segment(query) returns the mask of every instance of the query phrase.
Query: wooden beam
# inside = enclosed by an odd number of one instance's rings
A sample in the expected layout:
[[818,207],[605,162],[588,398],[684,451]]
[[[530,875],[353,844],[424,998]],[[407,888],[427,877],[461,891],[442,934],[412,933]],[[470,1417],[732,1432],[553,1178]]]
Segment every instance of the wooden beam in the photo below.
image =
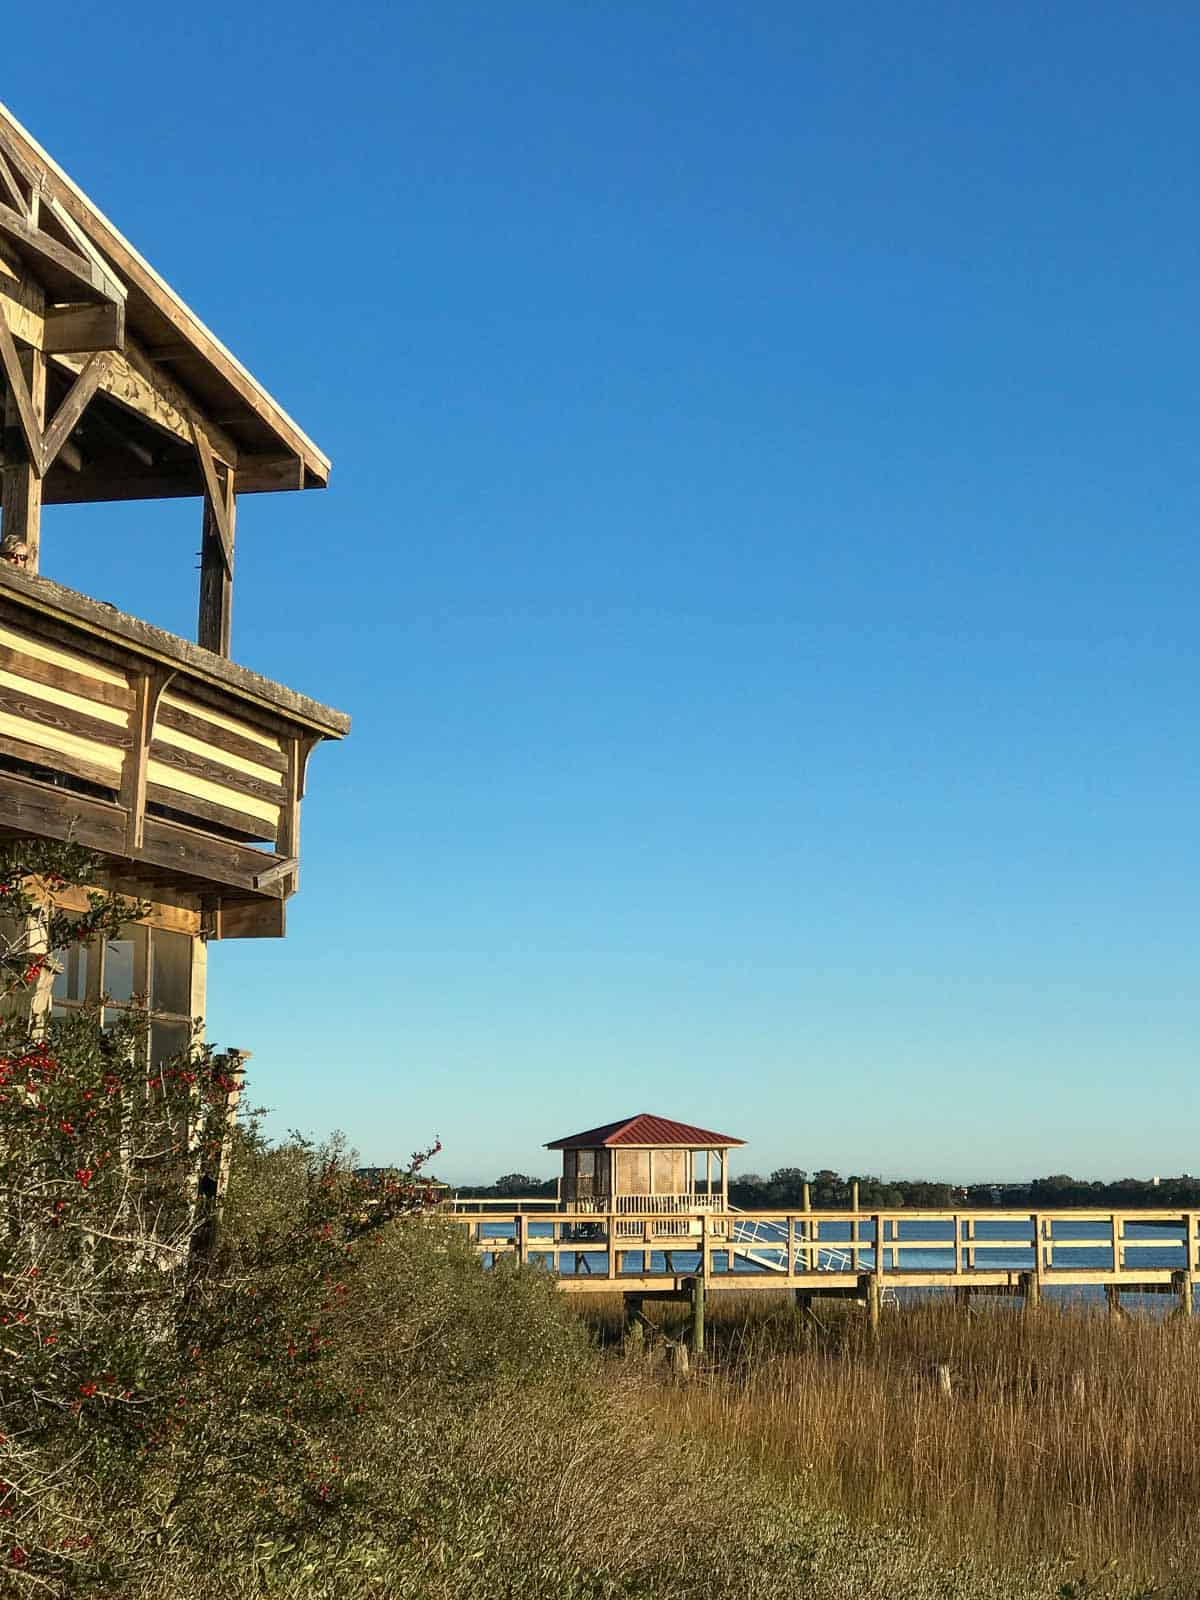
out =
[[[148,462],[144,472],[132,461],[126,466],[106,455],[103,459],[87,460],[78,477],[66,478],[59,474],[48,477],[45,498],[47,504],[198,497],[205,491],[198,462]],[[236,472],[235,486],[237,495],[263,493],[297,487],[291,472],[283,482],[276,458],[261,458],[266,463],[260,473],[256,464],[260,458],[243,458]],[[122,441],[126,449],[144,461],[144,453],[135,441]]]
[[[203,429],[215,456],[230,466],[238,466],[239,448],[226,433],[205,417],[204,412],[176,382],[152,363],[135,341],[127,336],[124,352],[114,353],[101,385],[102,392],[158,429],[192,446],[195,442],[193,428],[198,423]],[[56,354],[53,359],[57,367],[79,374],[85,362],[76,354]]]
[[293,859],[295,864],[282,886],[285,897],[295,894],[299,886],[299,871],[301,803],[308,757],[319,740],[311,735],[301,735],[289,739],[284,748],[289,762],[284,782],[284,794],[276,837],[276,850],[279,855]]
[[39,275],[49,272],[55,281],[47,286],[57,290],[71,283],[90,292],[100,298],[111,298],[111,284],[92,260],[62,244],[11,207],[0,203],[0,232],[16,243],[22,254],[34,256],[41,271]]
[[197,641],[202,647],[226,658],[230,656],[232,607],[234,543],[236,527],[236,499],[233,488],[234,474],[228,471],[223,485],[218,482],[216,498],[206,486],[202,532],[201,566]]
[[84,304],[67,304],[47,307],[40,345],[45,354],[83,353],[96,351],[123,350],[125,343],[125,307],[123,303],[114,302],[100,305]]
[[5,129],[0,124],[0,149],[14,173],[29,190],[29,197],[19,194],[19,208],[23,210],[30,209],[32,198],[39,188],[39,181],[36,173]]
[[[42,442],[42,419],[34,397],[31,376],[35,370],[40,374],[42,406],[44,407],[45,365],[39,352],[31,352],[37,361],[24,358],[18,353],[4,313],[0,309],[0,358],[8,388],[9,410],[15,414],[27,460],[36,469],[40,469]],[[6,445],[6,460],[15,458]]]
[[262,872],[255,875],[254,882],[254,889],[264,889],[279,880],[293,873],[299,864],[297,856],[289,856],[275,863]]
[[27,203],[26,198],[20,188],[12,167],[4,153],[0,152],[0,193],[6,194],[13,205],[19,210],[24,211]]
[[141,850],[144,840],[149,752],[154,735],[155,719],[160,697],[174,676],[172,671],[152,668],[140,675],[136,681],[134,706],[130,720],[131,744],[124,761],[119,800],[126,813],[125,855],[132,857]]
[[44,476],[58,456],[98,388],[109,361],[108,352],[101,352],[92,355],[84,369],[60,404],[52,421],[44,432],[40,458],[40,475]]
[[193,418],[192,435],[204,478],[206,499],[214,521],[227,575],[232,579],[233,567],[233,534],[228,513],[228,505],[231,499],[228,486],[220,481],[211,448],[203,428]]
[[57,200],[47,194],[42,199],[42,217],[49,215],[61,231],[63,235],[95,269],[103,285],[103,294],[113,302],[124,304],[127,294],[125,286],[112,266],[99,251],[85,233]]
[[14,339],[40,349],[43,343],[44,331],[43,311],[45,299],[43,291],[17,268],[0,255],[0,306]]
[[211,936],[217,939],[243,938],[284,937],[286,932],[286,903],[279,900],[241,901],[221,899],[213,915]]
[[28,349],[18,356],[5,320],[0,312],[0,356],[8,381],[4,415],[3,480],[0,490],[0,533],[4,540],[26,545],[24,571],[31,575],[38,573],[42,500],[41,433],[44,420],[46,385],[46,360],[39,350]]

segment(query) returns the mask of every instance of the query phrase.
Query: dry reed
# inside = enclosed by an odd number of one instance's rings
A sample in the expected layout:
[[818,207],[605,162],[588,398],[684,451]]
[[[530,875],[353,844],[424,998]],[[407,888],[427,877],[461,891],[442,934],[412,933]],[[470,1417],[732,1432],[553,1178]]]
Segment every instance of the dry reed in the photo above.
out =
[[685,1389],[658,1388],[655,1408],[664,1429],[684,1432],[728,1460],[752,1464],[812,1502],[877,1526],[919,1524],[935,1544],[955,1555],[985,1556],[1003,1564],[1068,1559],[1096,1569],[1115,1559],[1124,1575],[1168,1583],[1173,1593],[1200,1593],[1200,1559],[1191,1554],[1200,1481],[1200,1323],[1187,1319],[1111,1319],[1090,1310],[1047,1307],[1030,1316],[1000,1306],[968,1311],[942,1302],[918,1304],[887,1313],[878,1338],[871,1338],[861,1313],[821,1310],[822,1328],[789,1306],[713,1299],[710,1357],[698,1381]]

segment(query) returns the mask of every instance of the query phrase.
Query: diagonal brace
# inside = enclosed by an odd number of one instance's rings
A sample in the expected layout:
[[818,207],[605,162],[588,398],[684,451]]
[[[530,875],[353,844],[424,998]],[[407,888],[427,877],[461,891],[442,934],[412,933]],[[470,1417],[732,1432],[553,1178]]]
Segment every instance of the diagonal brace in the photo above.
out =
[[205,483],[205,491],[217,533],[227,577],[233,578],[233,541],[228,510],[227,489],[220,482],[214,457],[206,435],[193,416],[191,420],[191,428]]

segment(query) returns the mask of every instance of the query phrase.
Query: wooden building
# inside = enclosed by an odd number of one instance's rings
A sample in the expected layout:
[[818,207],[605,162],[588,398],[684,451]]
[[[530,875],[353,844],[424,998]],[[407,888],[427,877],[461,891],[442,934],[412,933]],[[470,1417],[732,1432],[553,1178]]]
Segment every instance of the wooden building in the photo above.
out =
[[[347,734],[349,718],[230,659],[237,512],[242,495],[321,488],[330,462],[25,130],[0,105],[0,397],[5,405],[0,467],[0,835],[75,841],[100,854],[99,883],[150,903],[150,915],[101,949],[81,950],[43,980],[34,1004],[64,1010],[105,999],[116,1008],[148,1001],[156,1054],[174,1053],[204,1011],[206,940],[284,935],[287,902],[298,886],[301,803],[310,755],[318,743]],[[186,640],[41,576],[42,512],[47,505],[194,497],[197,536],[177,551],[181,582],[200,558],[196,641]]]
[[563,1210],[685,1217],[706,1210],[728,1211],[728,1151],[744,1144],[744,1140],[645,1112],[548,1143],[546,1149],[562,1151],[563,1168],[558,1197]]

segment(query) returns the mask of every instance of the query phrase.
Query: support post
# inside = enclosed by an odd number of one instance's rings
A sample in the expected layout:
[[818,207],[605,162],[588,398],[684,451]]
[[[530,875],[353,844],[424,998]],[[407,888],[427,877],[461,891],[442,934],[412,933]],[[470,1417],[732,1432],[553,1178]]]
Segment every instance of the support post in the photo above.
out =
[[1178,1301],[1177,1314],[1188,1317],[1193,1314],[1193,1287],[1191,1274],[1185,1270],[1172,1271],[1171,1283],[1172,1291],[1176,1296]]
[[1035,1272],[1020,1272],[1019,1277],[1020,1290],[1022,1297],[1025,1311],[1030,1312],[1034,1311],[1040,1306],[1040,1293],[1041,1287],[1039,1275]]
[[514,1217],[514,1233],[515,1261],[518,1268],[522,1267],[525,1262],[526,1240],[526,1218],[519,1210]]
[[1044,1221],[1039,1213],[1031,1213],[1031,1223],[1033,1236],[1034,1258],[1034,1271],[1037,1283],[1039,1303],[1040,1301],[1040,1292],[1043,1286],[1044,1264],[1044,1252],[1043,1233]]
[[[6,557],[26,573],[37,574],[39,567],[41,513],[43,493],[40,461],[33,460],[22,428],[17,399],[11,387],[6,387],[4,416],[2,491],[0,495],[0,536],[13,554]],[[33,421],[39,431],[45,426],[46,362],[41,350],[20,350],[18,360],[31,404]]]
[[699,1274],[690,1280],[690,1290],[692,1310],[691,1345],[693,1352],[698,1355],[704,1353],[705,1341],[706,1286],[703,1274]]
[[[226,468],[204,495],[198,625],[197,641],[203,647],[226,658],[230,656],[233,574],[233,556],[236,526],[236,500],[233,469]],[[214,501],[214,494],[221,496],[219,504]]]
[[880,1332],[882,1302],[882,1287],[880,1275],[877,1271],[863,1275],[870,1329],[873,1336]]
[[1112,1282],[1105,1285],[1105,1299],[1110,1316],[1115,1320],[1123,1319],[1125,1314],[1121,1302],[1121,1291],[1119,1283]]
[[856,1247],[860,1242],[860,1229],[858,1219],[858,1214],[860,1199],[858,1179],[854,1179],[851,1186],[851,1204],[852,1216],[850,1232],[851,1244],[850,1253],[853,1267],[857,1270],[861,1268],[861,1260],[859,1252]]

